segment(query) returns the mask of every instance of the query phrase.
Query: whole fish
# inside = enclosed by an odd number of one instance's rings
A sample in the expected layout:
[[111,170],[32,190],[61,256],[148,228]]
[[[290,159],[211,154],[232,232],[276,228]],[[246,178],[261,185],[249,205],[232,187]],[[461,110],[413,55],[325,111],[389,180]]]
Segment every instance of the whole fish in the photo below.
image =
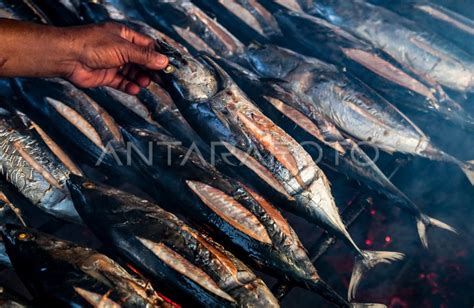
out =
[[417,73],[433,79],[442,85],[457,91],[474,92],[474,58],[466,52],[437,34],[426,31],[414,22],[406,19],[384,8],[359,0],[350,1],[340,0],[319,0],[317,1],[307,1],[307,12],[319,16],[344,29],[372,43],[375,47],[380,48],[406,67],[413,69]]
[[442,151],[432,144],[429,138],[402,113],[396,108],[364,84],[355,79],[350,79],[333,66],[314,58],[306,57],[286,49],[271,45],[264,46],[253,45],[247,52],[248,59],[257,72],[266,77],[281,79],[280,85],[288,89],[306,100],[311,101],[318,111],[324,115],[343,131],[369,144],[389,153],[398,152],[419,156],[434,160],[442,161],[454,164],[460,167],[472,184],[474,184],[474,166],[472,162],[463,162]]
[[[222,174],[212,165],[206,162],[196,151],[182,146],[163,132],[152,132],[142,129],[131,129],[130,141],[139,146],[139,154],[131,157],[141,165],[142,172],[148,173],[153,180],[154,186],[150,185],[148,192],[158,200],[167,200],[172,194],[181,213],[199,225],[206,225],[212,231],[212,235],[233,246],[236,252],[271,274],[286,278],[309,290],[317,292],[327,299],[339,305],[348,305],[318,275],[297,235],[277,209],[252,189]],[[176,212],[176,205],[171,205],[168,210]],[[152,157],[143,158],[150,150]]]
[[474,21],[466,17],[443,6],[424,0],[412,0],[400,2],[396,1],[388,1],[372,0],[368,2],[378,5],[381,5],[393,11],[402,16],[414,21],[429,31],[433,31],[456,44],[470,53],[471,55],[474,54],[474,44],[472,43],[474,39]]
[[0,117],[0,174],[32,203],[44,211],[56,217],[80,223],[80,219],[73,205],[65,182],[71,174],[82,174],[82,172],[59,146],[37,125],[24,116],[2,109]]
[[171,294],[178,302],[216,307],[239,306],[258,306],[279,307],[278,303],[264,283],[246,266],[221,246],[188,226],[172,214],[162,209],[157,205],[143,199],[109,187],[88,181],[80,177],[76,177],[71,180],[70,185],[77,208],[83,218],[103,243],[113,248],[163,289],[167,294]]
[[[333,168],[340,171],[350,177],[385,195],[416,218],[420,239],[423,245],[427,247],[426,227],[431,225],[444,227],[454,231],[443,223],[422,213],[416,204],[412,201],[391,182],[356,142],[350,138],[343,135],[336,126],[325,118],[311,101],[303,99],[291,90],[285,89],[277,83],[260,79],[257,75],[234,63],[222,59],[220,62],[246,92],[250,94],[254,100],[266,114],[273,114],[274,121],[282,121],[282,116],[291,123],[286,125],[291,127],[298,126],[308,134],[300,137],[297,131],[291,134],[303,143],[309,141],[307,135],[319,141],[324,148],[316,153],[318,156],[322,154]],[[334,161],[337,156],[337,162]]]
[[[171,87],[170,91],[183,115],[202,138],[211,143],[216,141],[225,148],[216,150],[229,154],[246,168],[237,167],[249,181],[258,180],[266,183],[276,192],[286,197],[286,208],[309,221],[321,225],[346,241],[359,258],[357,263],[363,267],[370,268],[381,262],[388,262],[402,258],[401,254],[393,252],[381,252],[363,251],[358,248],[345,228],[331,193],[329,181],[310,156],[298,143],[262,113],[234,82],[229,75],[210,59],[205,57],[198,60],[181,54],[162,43],[161,51],[168,55],[172,69],[166,70],[162,77]],[[349,294],[351,299],[356,284],[352,283]]]
[[[474,128],[474,120],[460,104],[454,101],[446,94],[438,83],[421,77],[405,69],[388,55],[342,29],[322,19],[302,13],[279,9],[274,15],[285,35],[277,41],[286,47],[334,64],[341,67],[364,82],[377,91],[394,104],[444,118],[467,128]],[[286,40],[285,37],[293,37],[291,41]]]
[[84,247],[40,232],[33,229],[7,224],[2,231],[2,236],[9,256],[17,273],[38,304],[75,306],[94,305],[96,298],[103,299],[106,304],[110,300],[124,307],[172,307],[146,281],[133,276],[118,264],[108,257],[90,248]]

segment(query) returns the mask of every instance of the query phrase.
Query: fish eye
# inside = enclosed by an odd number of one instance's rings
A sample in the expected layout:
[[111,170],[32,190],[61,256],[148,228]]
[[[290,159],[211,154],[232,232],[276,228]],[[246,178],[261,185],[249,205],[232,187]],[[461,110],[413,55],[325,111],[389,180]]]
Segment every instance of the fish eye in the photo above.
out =
[[86,182],[82,184],[83,187],[89,189],[91,189],[95,187],[96,186],[92,183],[90,182]]
[[169,64],[164,70],[164,71],[166,74],[170,74],[174,72],[175,72],[176,68],[173,65]]
[[31,236],[29,234],[22,232],[18,234],[17,237],[18,240],[24,241],[30,238]]

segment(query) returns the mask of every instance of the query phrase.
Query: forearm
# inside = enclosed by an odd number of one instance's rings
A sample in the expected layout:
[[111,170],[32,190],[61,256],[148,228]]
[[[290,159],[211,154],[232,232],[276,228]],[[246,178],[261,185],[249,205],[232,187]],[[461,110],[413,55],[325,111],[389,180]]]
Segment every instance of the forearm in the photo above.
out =
[[75,56],[74,39],[71,33],[64,28],[53,27],[6,19],[0,19],[0,77],[42,77],[65,76]]

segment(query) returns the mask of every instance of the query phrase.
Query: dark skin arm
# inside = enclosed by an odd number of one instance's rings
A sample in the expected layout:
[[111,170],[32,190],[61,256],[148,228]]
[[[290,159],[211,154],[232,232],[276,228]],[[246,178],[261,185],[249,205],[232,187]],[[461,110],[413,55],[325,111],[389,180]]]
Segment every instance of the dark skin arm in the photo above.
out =
[[120,24],[114,23],[61,28],[42,25],[0,18],[0,77],[62,77],[70,81],[79,87],[87,88],[102,86],[109,86],[134,95],[138,93],[141,87],[147,87],[151,81],[144,70],[159,70],[165,68],[168,63],[167,57],[154,51],[154,42],[152,38],[136,32]]

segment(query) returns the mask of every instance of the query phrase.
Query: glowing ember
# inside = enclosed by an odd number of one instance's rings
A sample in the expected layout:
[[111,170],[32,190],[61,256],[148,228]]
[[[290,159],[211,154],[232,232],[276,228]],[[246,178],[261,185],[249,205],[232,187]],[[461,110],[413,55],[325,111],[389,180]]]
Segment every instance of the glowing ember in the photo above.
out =
[[367,246],[371,246],[373,243],[374,242],[370,239],[366,239],[365,242],[365,243]]
[[376,211],[375,210],[371,210],[370,213],[371,215],[375,215],[376,213]]
[[390,236],[386,236],[385,238],[385,242],[388,243],[390,243],[392,240]]

